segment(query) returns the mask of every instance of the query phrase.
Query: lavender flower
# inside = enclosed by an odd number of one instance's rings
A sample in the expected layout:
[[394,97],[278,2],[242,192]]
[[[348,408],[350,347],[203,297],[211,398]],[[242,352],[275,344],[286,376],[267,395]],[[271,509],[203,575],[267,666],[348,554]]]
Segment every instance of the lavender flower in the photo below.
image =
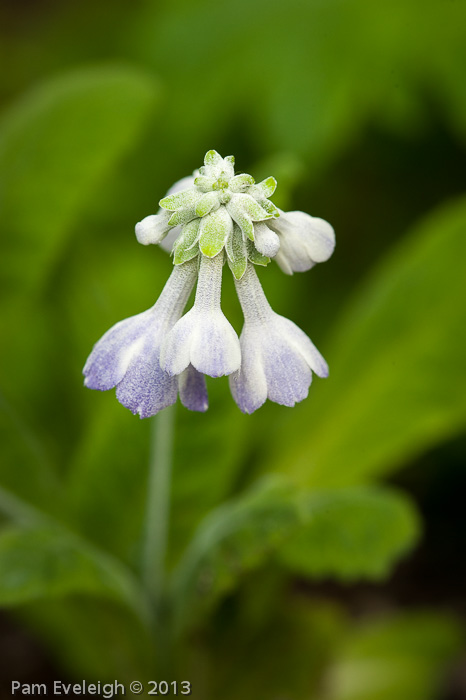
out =
[[206,411],[208,404],[204,377],[189,364],[177,377],[172,377],[162,370],[159,363],[161,343],[166,334],[180,317],[196,279],[196,262],[189,262],[175,267],[158,300],[151,309],[117,323],[95,345],[84,367],[85,387],[104,391],[115,387],[118,400],[135,414],[139,414],[143,418],[153,415],[175,402],[179,391],[182,403],[191,410]]
[[236,284],[238,296],[243,310],[245,321],[240,340],[242,360],[241,368],[230,377],[230,387],[234,398],[241,410],[246,413],[252,413],[264,403],[268,397],[273,402],[287,406],[291,406],[307,397],[313,371],[320,377],[328,377],[328,368],[324,359],[304,332],[289,320],[275,313],[271,308],[265,296],[253,266],[249,264],[245,274]]
[[[186,407],[199,411],[207,410],[207,395],[204,375],[215,377],[230,375],[230,385],[234,398],[243,412],[252,413],[268,399],[290,407],[307,396],[313,372],[323,378],[329,373],[325,361],[306,335],[294,323],[272,311],[261,288],[253,265],[266,266],[273,257],[287,274],[307,270],[331,256],[335,243],[333,228],[327,222],[300,212],[281,212],[269,199],[277,186],[272,176],[257,184],[249,174],[235,175],[233,157],[222,158],[216,151],[208,151],[202,168],[175,184],[160,202],[158,214],[148,216],[136,225],[136,237],[141,244],[159,244],[174,256],[174,270],[156,304],[149,310],[116,324],[96,344],[84,368],[86,386],[104,391],[116,387],[117,400],[142,417],[150,416],[175,402],[178,395]],[[220,307],[222,271],[225,260],[232,271],[245,319],[240,341]],[[194,306],[182,317],[183,311],[195,283],[198,276]]]

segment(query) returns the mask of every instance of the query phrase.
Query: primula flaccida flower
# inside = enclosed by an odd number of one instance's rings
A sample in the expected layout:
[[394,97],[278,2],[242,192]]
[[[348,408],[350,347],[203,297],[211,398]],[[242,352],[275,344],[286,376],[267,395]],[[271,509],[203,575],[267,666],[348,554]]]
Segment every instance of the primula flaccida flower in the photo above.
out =
[[246,413],[251,413],[260,407],[268,397],[271,401],[290,407],[307,397],[312,378],[312,370],[320,377],[328,377],[328,367],[323,357],[303,331],[291,321],[275,313],[271,308],[262,289],[253,265],[249,264],[242,279],[236,281],[236,288],[243,312],[245,321],[240,340],[242,361],[240,369],[230,376],[230,387],[234,398],[241,410]]
[[[301,212],[282,212],[270,200],[277,185],[273,176],[257,184],[249,174],[234,175],[234,157],[223,158],[215,151],[208,151],[202,168],[175,184],[160,202],[158,214],[148,216],[136,225],[136,237],[141,244],[158,244],[173,255],[174,269],[158,300],[151,309],[116,324],[96,344],[84,367],[85,386],[104,391],[115,387],[118,400],[136,414],[147,418],[175,402],[178,396],[185,407],[204,412],[208,406],[204,374],[213,377],[229,375],[232,395],[243,413],[252,413],[268,399],[290,407],[307,397],[313,372],[322,378],[328,375],[327,364],[305,333],[289,320],[275,313],[268,304],[255,270],[255,265],[266,266],[273,257],[285,273],[304,271],[329,258],[336,244],[333,229],[326,221]],[[232,271],[245,320],[240,340],[221,310],[221,287],[223,266],[226,261]],[[182,314],[197,279],[194,305],[186,314]]]
[[204,376],[189,364],[176,376],[170,376],[160,368],[160,354],[161,344],[166,335],[180,317],[196,280],[197,266],[194,261],[184,265],[175,267],[155,305],[151,309],[117,323],[95,345],[84,367],[85,385],[89,388],[104,391],[116,387],[117,399],[134,413],[144,417],[148,417],[175,403],[179,392],[181,401],[189,410],[204,411],[208,408],[207,394]]

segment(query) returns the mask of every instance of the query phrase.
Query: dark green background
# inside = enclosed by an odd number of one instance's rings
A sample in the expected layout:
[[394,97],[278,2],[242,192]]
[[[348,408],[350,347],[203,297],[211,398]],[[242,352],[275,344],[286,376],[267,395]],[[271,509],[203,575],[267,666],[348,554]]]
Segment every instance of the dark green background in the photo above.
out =
[[[300,209],[329,220],[337,232],[335,256],[306,274],[287,277],[273,263],[259,274],[273,308],[302,326],[329,361],[330,379],[314,381],[308,400],[291,410],[269,403],[251,417],[240,415],[224,379],[209,381],[210,410],[203,416],[178,408],[170,550],[182,637],[177,647],[175,677],[192,679],[195,698],[249,698],[335,700],[457,700],[466,691],[460,671],[465,610],[464,427],[466,422],[465,313],[466,205],[466,5],[458,0],[395,0],[378,3],[363,0],[192,2],[3,2],[1,9],[0,225],[2,233],[0,324],[1,479],[0,602],[8,608],[0,650],[6,693],[12,678],[34,683],[47,678],[157,680],[159,651],[138,619],[138,576],[151,421],[140,421],[118,404],[112,394],[84,391],[80,372],[93,343],[115,322],[152,306],[170,272],[171,260],[161,249],[136,245],[134,223],[153,212],[171,183],[198,168],[207,149],[235,155],[238,170],[279,180],[274,202],[285,209]],[[239,333],[243,319],[226,269],[222,306]],[[208,543],[190,569],[182,555],[200,525]]]

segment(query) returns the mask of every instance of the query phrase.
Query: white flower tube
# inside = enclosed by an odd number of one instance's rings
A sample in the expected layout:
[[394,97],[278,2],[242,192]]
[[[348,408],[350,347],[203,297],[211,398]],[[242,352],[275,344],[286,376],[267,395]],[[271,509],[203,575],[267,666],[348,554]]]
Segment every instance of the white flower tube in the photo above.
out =
[[328,367],[323,357],[304,332],[289,320],[275,313],[269,305],[252,264],[248,264],[245,274],[240,280],[235,280],[238,296],[243,310],[245,321],[240,339],[242,360],[241,369],[230,376],[230,387],[234,398],[240,409],[245,413],[252,413],[262,405],[268,397],[271,401],[287,406],[291,406],[307,397],[313,371],[320,377],[328,377]]
[[213,377],[231,374],[239,368],[241,360],[240,348],[237,334],[222,312],[220,305],[222,272],[224,251],[212,258],[202,255],[200,261],[199,275],[194,307],[177,322],[164,341],[161,356],[161,367],[170,375],[181,374],[190,364],[198,371]]

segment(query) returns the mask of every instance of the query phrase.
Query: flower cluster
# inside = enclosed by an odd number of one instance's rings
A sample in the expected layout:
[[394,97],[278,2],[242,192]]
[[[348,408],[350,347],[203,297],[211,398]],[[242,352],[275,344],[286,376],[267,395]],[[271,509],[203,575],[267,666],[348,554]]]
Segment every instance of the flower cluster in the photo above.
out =
[[[273,176],[257,184],[249,174],[234,175],[234,157],[223,158],[215,151],[209,151],[200,170],[177,183],[159,203],[160,211],[136,224],[136,237],[141,244],[159,244],[174,255],[174,268],[158,300],[151,309],[115,324],[95,345],[83,370],[87,387],[104,391],[116,387],[117,399],[134,413],[146,418],[176,402],[178,394],[183,405],[192,410],[205,411],[208,406],[205,375],[213,377],[229,375],[232,394],[242,412],[252,413],[268,399],[290,407],[307,396],[313,372],[322,378],[328,375],[327,363],[305,333],[289,320],[275,313],[267,302],[255,270],[255,265],[267,265],[273,257],[285,273],[304,271],[329,258],[336,244],[333,229],[326,221],[301,212],[282,212],[269,200],[277,185]],[[240,340],[221,310],[221,282],[225,259],[231,269],[245,320]],[[197,279],[194,305],[186,314],[182,314]]]

